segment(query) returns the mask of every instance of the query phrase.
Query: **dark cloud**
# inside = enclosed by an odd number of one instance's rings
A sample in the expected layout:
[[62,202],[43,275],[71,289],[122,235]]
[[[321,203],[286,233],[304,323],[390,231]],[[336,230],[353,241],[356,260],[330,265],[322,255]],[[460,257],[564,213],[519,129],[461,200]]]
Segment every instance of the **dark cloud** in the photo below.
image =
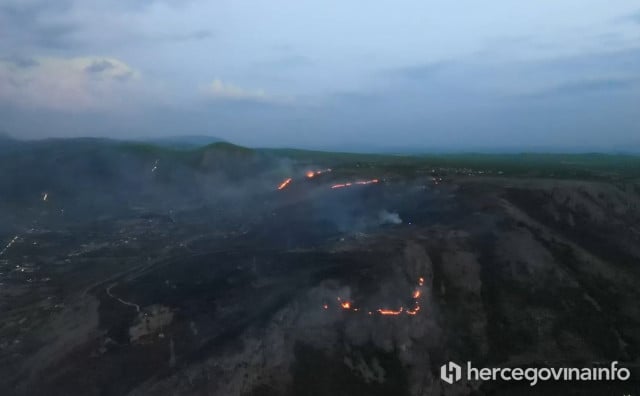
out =
[[287,43],[278,43],[280,44],[275,44],[271,46],[271,49],[278,52],[284,53],[288,53],[293,51],[294,49],[292,45]]
[[175,41],[179,42],[188,41],[199,41],[209,39],[214,37],[213,31],[205,29],[201,29],[195,31],[183,33],[179,33],[160,36],[157,38],[162,41]]
[[336,106],[340,108],[352,107],[371,108],[376,105],[382,103],[386,100],[386,96],[375,92],[366,92],[362,91],[360,92],[355,91],[351,92],[338,92],[334,93],[328,98],[329,102],[332,106]]
[[114,76],[114,79],[120,82],[125,82],[129,80],[133,77],[133,73],[130,71],[126,71],[128,72],[117,74],[119,75]]
[[527,98],[542,97],[546,98],[599,93],[615,93],[634,88],[638,84],[637,67],[640,62],[640,47],[616,51],[607,51],[539,60],[512,62],[484,62],[474,58],[462,59],[419,66],[410,66],[389,71],[384,77],[396,77],[389,80],[386,91],[391,93],[394,89],[409,97],[413,93],[430,95],[436,92],[443,101],[447,95],[456,95],[471,99],[475,95],[477,100]]
[[40,64],[36,59],[29,57],[17,56],[13,56],[15,57],[10,57],[0,58],[0,62],[1,61],[7,62],[20,69],[25,69],[37,66]]
[[625,50],[596,53],[531,62],[514,65],[508,65],[508,70],[498,70],[495,75],[499,77],[508,73],[512,76],[514,84],[519,84],[518,76],[526,76],[526,81],[536,82],[540,89],[531,89],[529,93],[520,96],[528,98],[536,98],[549,99],[583,95],[610,94],[616,94],[635,89],[640,79],[637,75],[637,66],[640,62],[640,47]]
[[[127,31],[112,31],[107,35],[99,32],[92,41],[91,33],[100,23],[100,16],[96,15],[94,21],[77,20],[73,11],[84,5],[80,0],[0,0],[0,51],[19,51],[48,50],[68,52],[75,52],[89,48],[95,50],[96,46],[105,45],[120,48],[133,42],[164,41],[172,42],[197,41],[208,39],[215,35],[211,30],[205,29],[174,33],[163,33],[153,36],[140,33],[135,34],[135,29],[124,29]],[[106,7],[112,14],[144,13],[154,4],[159,3],[178,8],[187,6],[191,1],[157,0],[97,0],[98,5]]]
[[564,83],[544,91],[534,96],[553,96],[576,95],[581,95],[595,93],[608,93],[630,89],[637,84],[638,80],[638,78],[629,78],[589,79],[578,81]]
[[285,69],[302,67],[309,66],[313,65],[313,61],[308,57],[298,54],[289,54],[287,55],[278,57],[274,59],[266,60],[262,61],[254,62],[254,66],[261,68]]
[[53,1],[43,0],[21,1],[11,0],[0,4],[0,14],[19,21],[24,21],[30,19],[37,19],[43,15],[53,13],[59,14],[70,10],[73,4],[73,0],[61,0]]
[[95,61],[91,64],[85,68],[85,71],[89,73],[101,73],[107,70],[114,69],[115,65],[109,61],[107,60],[102,60],[98,61]]
[[75,23],[65,21],[65,13],[71,9],[73,2],[69,0],[62,0],[58,1],[30,1],[26,2],[10,1],[4,4],[0,4],[0,24],[3,28],[3,33],[0,37],[0,45],[14,50],[32,47],[51,49],[69,48],[77,45],[75,35],[81,27]]
[[117,8],[138,11],[143,11],[157,4],[163,4],[175,8],[180,8],[189,6],[195,0],[112,0],[111,3],[114,7],[119,7]]
[[615,51],[606,51],[599,53],[591,53],[569,57],[560,57],[556,59],[542,62],[531,63],[529,68],[534,72],[538,69],[547,70],[553,70],[554,73],[565,75],[574,75],[578,73],[601,74],[615,72],[626,72],[636,74],[640,63],[640,47]]
[[391,75],[396,76],[412,80],[421,80],[430,79],[436,76],[444,69],[449,65],[447,62],[438,62],[434,63],[427,63],[420,65],[414,65],[395,69],[387,72]]
[[32,27],[33,28],[28,36],[32,44],[36,45],[38,47],[53,49],[67,49],[77,47],[80,43],[80,41],[76,35],[81,29],[79,25],[72,23],[43,23]]
[[246,98],[246,99],[233,100],[227,99],[209,99],[209,101],[204,103],[205,107],[210,114],[215,114],[221,117],[232,118],[236,119],[243,117],[270,117],[273,113],[286,108],[285,105],[271,102],[262,101],[255,99]]
[[211,38],[215,35],[214,34],[211,30],[198,30],[181,36],[177,36],[176,39],[184,41],[191,40],[202,40],[206,39]]
[[109,77],[121,82],[125,82],[129,80],[134,74],[129,70],[121,71],[123,70],[117,70],[118,66],[112,62],[106,59],[94,61],[89,65],[84,68],[85,72],[93,75],[98,78],[104,78],[104,72],[111,71],[115,71]]
[[[1,118],[13,130],[33,134],[111,134],[137,130],[142,133],[197,133],[214,126],[231,140],[267,144],[316,142],[373,140],[378,145],[400,140],[423,144],[511,140],[513,132],[520,140],[553,139],[552,133],[565,133],[565,141],[576,140],[587,129],[594,142],[606,141],[595,128],[608,123],[615,126],[620,139],[636,130],[640,116],[632,108],[640,94],[640,82],[630,77],[639,75],[640,47],[631,50],[628,32],[640,24],[640,12],[614,21],[622,26],[600,30],[597,25],[578,41],[579,31],[564,37],[559,29],[555,42],[547,43],[546,34],[531,34],[525,23],[521,35],[511,25],[495,29],[495,41],[481,29],[476,44],[455,48],[468,33],[443,30],[444,45],[426,46],[424,36],[400,25],[389,40],[360,34],[363,20],[353,19],[353,37],[347,37],[341,29],[316,42],[319,25],[300,30],[299,15],[291,14],[292,25],[276,17],[271,27],[253,7],[225,17],[224,13],[238,11],[206,2],[193,6],[192,0],[0,0],[0,67],[4,67],[1,84],[20,94],[32,80],[61,80],[47,69],[49,60],[70,59],[70,63],[52,61],[55,70],[69,66],[89,88],[112,90],[128,100],[127,94],[140,90],[140,102],[130,108],[146,114],[138,116],[116,110],[100,115],[88,112],[80,119],[52,110],[47,114],[27,101],[18,102],[10,95],[4,95],[23,112],[14,109]],[[233,79],[240,87],[223,84],[202,97],[195,97],[197,88],[218,74]],[[561,54],[579,54],[584,48],[607,48],[605,52],[567,56]],[[409,48],[424,48],[414,54],[393,55]],[[334,56],[345,48],[353,49],[342,60]],[[164,109],[145,110],[157,102],[167,103]],[[253,26],[264,38],[245,34]],[[406,59],[404,67],[389,68],[400,59]],[[41,69],[21,70],[39,65],[31,56],[42,60]],[[542,31],[554,33],[554,27],[540,24]],[[266,85],[267,93],[256,90],[256,84]],[[45,93],[26,97],[50,96],[45,88],[40,90]],[[130,84],[114,83],[131,79]],[[379,59],[365,54],[379,54]]]

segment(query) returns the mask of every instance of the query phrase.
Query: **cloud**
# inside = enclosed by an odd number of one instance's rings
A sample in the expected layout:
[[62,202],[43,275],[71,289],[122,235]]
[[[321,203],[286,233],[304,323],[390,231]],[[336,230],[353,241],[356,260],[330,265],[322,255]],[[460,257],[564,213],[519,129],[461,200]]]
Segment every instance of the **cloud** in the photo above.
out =
[[640,10],[637,11],[631,14],[626,15],[620,18],[616,18],[615,22],[630,22],[638,24],[640,24]]
[[18,68],[28,68],[33,67],[39,65],[39,63],[36,59],[29,57],[16,56],[14,57],[10,57],[0,58],[0,62],[6,62],[11,64]]
[[26,37],[27,42],[41,48],[58,49],[68,49],[77,46],[81,41],[78,37],[80,30],[79,25],[69,22],[41,22],[34,25]]
[[308,57],[298,54],[291,53],[286,55],[280,56],[274,59],[272,59],[254,62],[254,66],[261,68],[267,68],[272,69],[279,70],[303,67],[309,66],[313,65],[313,61]]
[[167,14],[186,10],[192,1],[154,0],[95,0],[90,3],[79,0],[0,0],[0,52],[8,53],[51,52],[68,55],[85,52],[88,48],[92,50],[107,51],[133,45],[148,45],[154,42],[171,42],[200,41],[213,37],[213,32],[207,29],[195,29],[187,24],[164,24],[168,19]]
[[569,82],[555,87],[547,91],[548,93],[557,94],[578,95],[590,93],[617,91],[630,88],[639,80],[636,78],[601,78],[599,79],[591,79]]
[[161,36],[158,38],[161,40],[182,42],[185,41],[199,41],[208,39],[214,37],[214,33],[210,30],[205,29],[196,30],[191,32],[173,34]]
[[33,47],[58,49],[71,47],[76,45],[76,34],[80,29],[78,23],[67,18],[67,13],[72,7],[74,3],[70,0],[62,0],[53,2],[41,0],[26,0],[22,1],[8,0],[0,5],[0,23],[3,27],[3,33],[0,39],[0,45],[9,45],[15,48]]
[[607,95],[615,94],[621,92],[631,91],[637,84],[640,79],[635,77],[624,77],[620,78],[591,78],[564,82],[547,88],[540,89],[534,92],[522,95],[516,95],[516,97],[546,100],[576,96],[583,98],[587,95],[594,95],[598,94]]
[[107,70],[113,69],[116,67],[113,63],[108,60],[104,59],[100,59],[102,60],[96,60],[92,62],[89,66],[86,66],[84,70],[90,73],[101,73]]
[[605,51],[577,56],[559,58],[548,61],[541,61],[503,65],[483,78],[479,78],[480,81],[503,81],[504,93],[527,98],[542,97],[546,99],[553,97],[562,98],[577,95],[611,94],[616,95],[623,92],[628,92],[635,89],[640,81],[636,65],[640,59],[640,48],[632,48],[618,51]]
[[71,0],[61,0],[53,2],[46,0],[4,0],[0,6],[0,14],[8,16],[21,22],[30,19],[39,19],[42,15],[59,14],[64,13],[70,9],[75,1]]
[[216,78],[213,82],[205,86],[200,90],[209,98],[217,100],[236,101],[266,102],[270,102],[274,100],[274,98],[268,95],[262,90],[249,90],[241,88],[232,84],[226,83]]
[[118,7],[122,9],[131,10],[140,12],[150,8],[159,4],[165,6],[175,9],[183,8],[187,7],[196,2],[196,0],[107,0],[107,2],[114,6]]
[[27,68],[14,61],[0,61],[0,102],[19,106],[61,111],[77,111],[109,108],[124,103],[123,97],[131,98],[132,87],[125,82],[135,78],[140,74],[123,62],[113,58],[91,57],[58,58],[54,57],[34,58]]
[[420,80],[431,79],[444,69],[445,67],[449,65],[447,62],[436,62],[434,63],[429,63],[418,65],[403,67],[392,70],[390,74],[398,76],[411,80]]

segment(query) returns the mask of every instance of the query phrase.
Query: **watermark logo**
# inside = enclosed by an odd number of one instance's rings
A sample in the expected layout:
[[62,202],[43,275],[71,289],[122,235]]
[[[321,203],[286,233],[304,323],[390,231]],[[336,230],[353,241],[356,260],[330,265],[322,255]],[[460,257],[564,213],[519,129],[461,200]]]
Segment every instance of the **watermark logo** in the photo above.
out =
[[[559,381],[625,381],[629,379],[631,375],[629,368],[619,367],[617,361],[613,361],[609,366],[602,367],[580,368],[558,367],[554,368],[542,367],[544,368],[529,367],[525,368],[515,367],[507,367],[503,368],[495,367],[490,368],[486,367],[482,368],[474,367],[471,362],[467,362],[465,369],[465,376],[467,381],[494,381],[498,380],[507,381],[528,381],[530,386],[534,386],[540,382],[552,380]],[[440,374],[443,381],[449,384],[452,384],[462,379],[462,367],[454,362],[449,362],[441,366]]]
[[446,364],[441,366],[440,372],[442,380],[449,384],[453,384],[461,379],[461,375],[462,367],[457,364],[453,362],[450,362]]

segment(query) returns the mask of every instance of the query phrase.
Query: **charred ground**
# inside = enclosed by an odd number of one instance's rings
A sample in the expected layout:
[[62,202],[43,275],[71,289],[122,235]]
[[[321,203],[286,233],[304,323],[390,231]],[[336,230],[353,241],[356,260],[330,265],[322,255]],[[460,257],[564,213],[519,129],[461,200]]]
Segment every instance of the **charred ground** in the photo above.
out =
[[[10,395],[46,394],[317,395],[538,394],[574,391],[580,394],[627,393],[638,389],[637,368],[640,352],[640,268],[640,159],[632,156],[576,155],[511,155],[385,156],[279,150],[251,150],[225,143],[180,150],[150,145],[102,140],[59,140],[44,142],[15,142],[0,151],[3,185],[0,201],[2,250],[0,257],[0,392]],[[592,366],[617,359],[635,372],[633,382],[589,384],[548,383],[532,388],[499,383],[459,383],[450,386],[439,381],[439,366],[450,360],[502,366]]]

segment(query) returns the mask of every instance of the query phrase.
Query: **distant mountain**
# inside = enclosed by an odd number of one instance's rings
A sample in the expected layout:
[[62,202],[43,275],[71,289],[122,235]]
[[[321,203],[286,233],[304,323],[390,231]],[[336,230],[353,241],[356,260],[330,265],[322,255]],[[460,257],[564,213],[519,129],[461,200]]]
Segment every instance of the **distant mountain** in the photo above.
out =
[[218,142],[192,148],[186,146],[162,145],[139,141],[135,142],[92,138],[75,138],[71,139],[50,139],[30,141],[8,140],[5,146],[0,140],[0,178],[2,182],[0,189],[0,218],[7,218],[6,214],[15,212],[16,208],[27,209],[41,204],[42,194],[47,193],[65,213],[65,218],[72,219],[110,215],[136,207],[143,207],[152,210],[166,210],[169,201],[174,206],[199,205],[216,197],[226,188],[237,188],[241,185],[253,185],[255,180],[276,180],[280,177],[272,175],[277,159],[251,149],[224,142]]
[[13,150],[21,146],[22,146],[22,141],[17,140],[10,135],[6,132],[0,130],[0,153],[5,153]]
[[0,130],[0,142],[12,141],[16,140],[14,138],[9,135],[6,131],[2,130]]
[[217,137],[204,135],[188,135],[184,136],[174,136],[153,138],[135,139],[160,146],[182,149],[191,149],[201,147],[220,142],[224,142],[224,140]]

